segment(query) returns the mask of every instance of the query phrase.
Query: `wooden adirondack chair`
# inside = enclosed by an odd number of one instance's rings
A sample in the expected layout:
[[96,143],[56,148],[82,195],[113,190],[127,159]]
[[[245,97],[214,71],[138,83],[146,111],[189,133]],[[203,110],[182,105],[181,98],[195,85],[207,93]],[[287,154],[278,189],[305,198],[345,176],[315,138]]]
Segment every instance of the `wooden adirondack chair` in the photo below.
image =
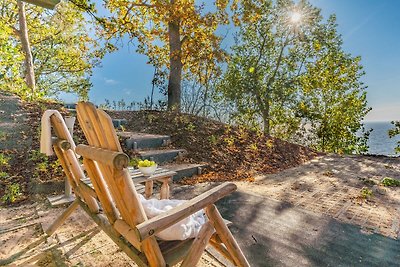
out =
[[[97,110],[93,104],[81,102],[77,106],[78,119],[89,144],[76,146],[76,152],[82,156],[85,168],[90,178],[95,190],[94,194],[83,188],[73,175],[68,179],[75,183],[73,187],[78,196],[77,200],[60,216],[47,233],[51,234],[79,204],[111,239],[139,266],[172,266],[180,262],[182,266],[196,266],[207,245],[211,245],[236,266],[250,266],[234,238],[225,223],[214,203],[218,200],[236,190],[236,186],[232,183],[225,183],[210,190],[158,216],[148,219],[145,213],[127,169],[129,158],[122,151],[110,117],[103,110]],[[196,238],[182,241],[162,241],[157,239],[155,235],[201,209],[205,210],[208,220],[202,227]],[[62,140],[55,144],[56,153],[69,159],[73,153]],[[76,171],[74,166],[60,160],[65,170],[70,171]],[[100,202],[102,209],[101,213],[95,199]]]

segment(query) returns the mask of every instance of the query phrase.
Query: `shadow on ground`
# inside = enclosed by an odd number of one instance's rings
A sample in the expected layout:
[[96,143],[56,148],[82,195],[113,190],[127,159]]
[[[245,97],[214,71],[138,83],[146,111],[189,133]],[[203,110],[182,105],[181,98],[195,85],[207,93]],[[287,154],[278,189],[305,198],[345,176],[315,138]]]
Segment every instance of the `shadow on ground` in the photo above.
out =
[[248,194],[243,192],[236,192],[220,201],[218,205],[223,216],[233,222],[231,229],[249,260],[252,266],[400,266],[400,241],[392,239],[376,234],[367,235],[361,232],[359,227],[352,225],[341,223],[327,216],[318,215],[291,205],[285,202],[281,202]]

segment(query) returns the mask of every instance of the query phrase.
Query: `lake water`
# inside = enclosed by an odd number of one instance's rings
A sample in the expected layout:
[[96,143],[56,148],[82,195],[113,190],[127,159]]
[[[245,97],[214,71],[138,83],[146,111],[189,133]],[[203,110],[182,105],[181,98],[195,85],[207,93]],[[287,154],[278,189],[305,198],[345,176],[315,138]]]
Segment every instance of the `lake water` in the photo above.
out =
[[400,136],[392,137],[394,138],[389,138],[388,133],[389,129],[393,128],[393,125],[389,122],[368,122],[364,124],[366,129],[373,129],[370,135],[368,145],[369,145],[369,149],[368,153],[371,154],[382,155],[393,156],[397,156],[394,150],[396,146],[398,141],[400,141]]

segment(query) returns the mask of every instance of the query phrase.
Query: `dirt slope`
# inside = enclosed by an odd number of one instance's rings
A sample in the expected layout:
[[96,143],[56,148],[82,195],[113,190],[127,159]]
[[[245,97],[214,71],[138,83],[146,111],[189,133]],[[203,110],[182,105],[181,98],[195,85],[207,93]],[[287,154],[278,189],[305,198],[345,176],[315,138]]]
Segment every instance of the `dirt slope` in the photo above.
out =
[[179,114],[167,112],[147,111],[108,112],[114,118],[123,118],[127,120],[126,131],[130,131],[170,135],[173,147],[186,149],[188,153],[187,161],[209,164],[209,171],[196,180],[191,180],[186,182],[194,182],[210,180],[234,180],[253,179],[254,174],[263,173],[274,173],[281,170],[296,166],[316,156],[313,150],[256,132],[248,130],[242,127],[235,127],[205,118],[184,114]]

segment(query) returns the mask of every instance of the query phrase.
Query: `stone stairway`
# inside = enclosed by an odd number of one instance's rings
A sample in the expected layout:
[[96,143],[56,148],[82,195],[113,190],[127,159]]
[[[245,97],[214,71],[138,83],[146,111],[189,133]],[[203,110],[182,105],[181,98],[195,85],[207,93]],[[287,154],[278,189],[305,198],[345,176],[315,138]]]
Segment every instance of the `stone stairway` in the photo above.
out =
[[131,132],[117,132],[118,135],[124,139],[126,148],[134,150],[138,155],[139,158],[144,159],[153,160],[162,167],[177,173],[173,178],[176,181],[185,177],[190,177],[194,175],[201,174],[202,169],[207,165],[201,164],[181,163],[182,159],[188,154],[184,149],[172,149],[167,147],[171,142],[170,136],[164,135],[158,135],[141,133]]
[[26,111],[22,108],[20,99],[12,94],[6,92],[0,91],[0,150],[17,149],[25,150],[31,146],[32,137],[27,134],[29,131],[29,127],[26,123],[27,119],[28,120]]
[[[112,120],[113,124],[117,131],[117,135],[120,136],[124,140],[126,149],[133,150],[138,154],[139,158],[143,159],[154,160],[159,166],[178,173],[173,178],[174,182],[183,178],[201,174],[202,170],[207,166],[204,164],[194,164],[181,162],[183,158],[188,154],[184,149],[172,149],[167,147],[171,144],[171,138],[167,135],[159,135],[144,133],[120,131],[127,123],[126,119],[113,118]],[[65,104],[64,107],[72,111],[76,109],[76,104]]]

